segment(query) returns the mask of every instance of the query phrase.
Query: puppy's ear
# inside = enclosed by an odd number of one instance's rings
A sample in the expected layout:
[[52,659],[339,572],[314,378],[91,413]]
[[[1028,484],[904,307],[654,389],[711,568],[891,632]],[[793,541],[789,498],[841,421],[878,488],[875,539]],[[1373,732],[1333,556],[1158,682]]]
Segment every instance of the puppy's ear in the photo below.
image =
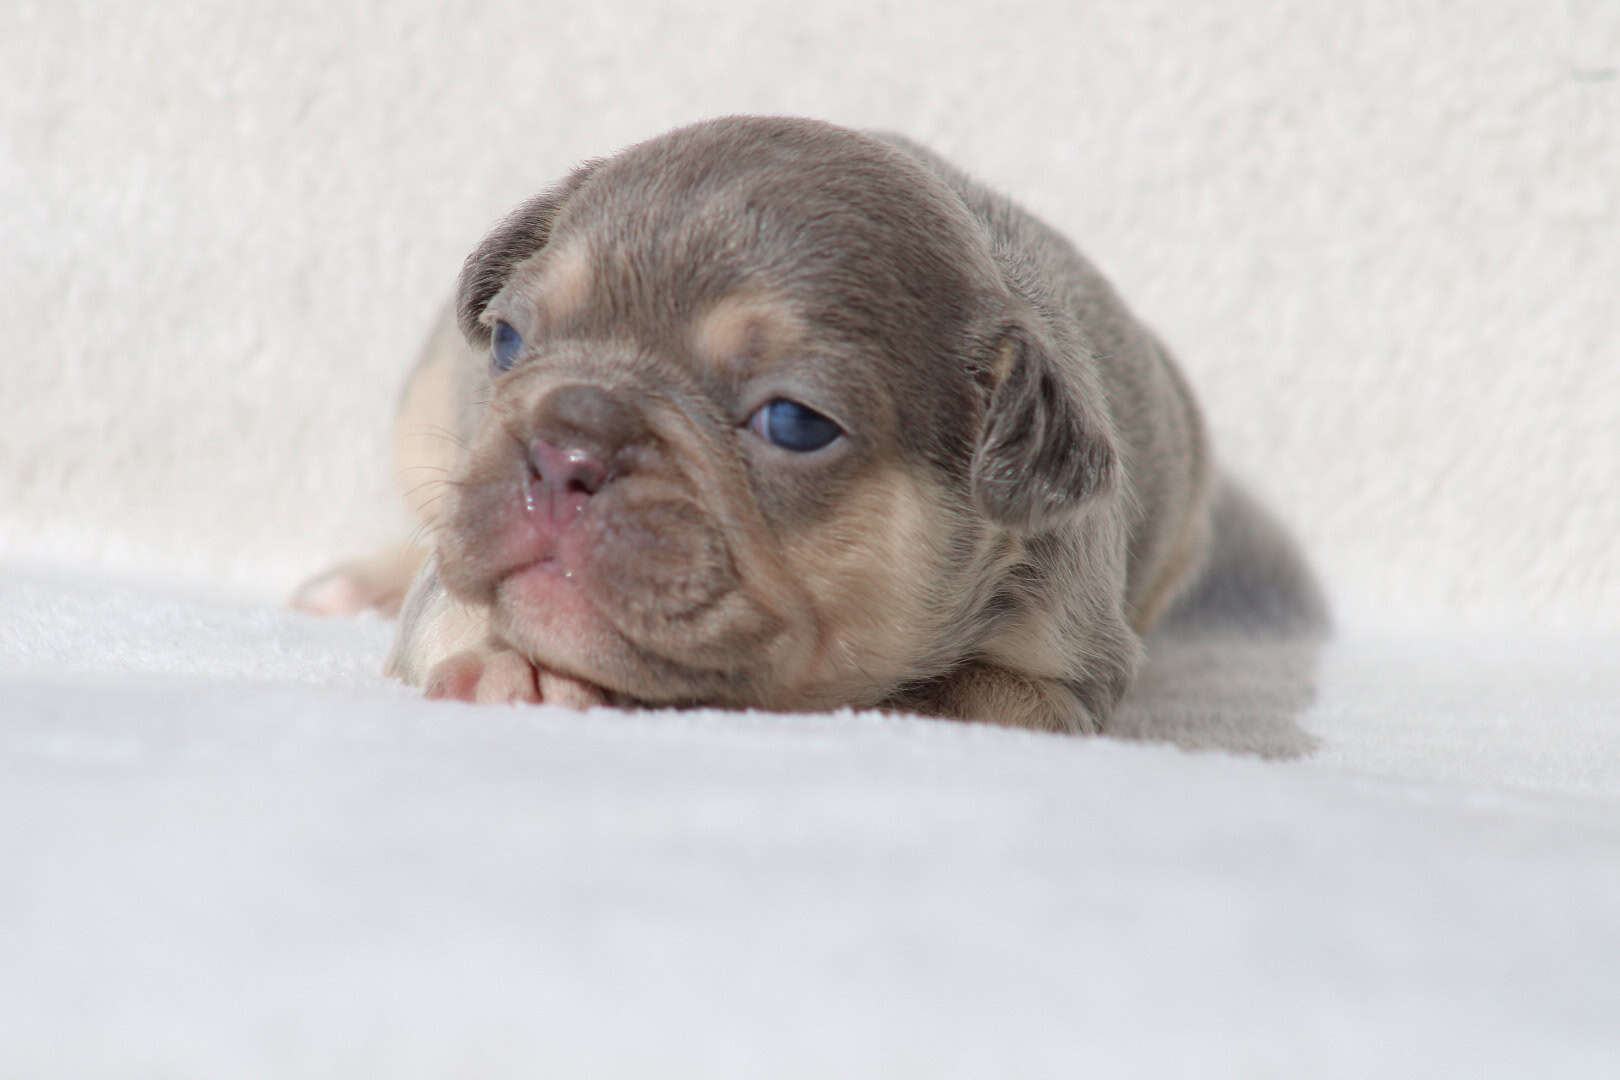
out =
[[564,204],[600,165],[598,160],[577,167],[562,184],[525,202],[494,227],[465,261],[459,279],[457,295],[457,318],[460,329],[469,342],[476,345],[489,343],[490,330],[478,321],[485,308],[502,288],[514,268],[549,243],[554,223]]
[[970,473],[976,504],[990,519],[1018,534],[1031,535],[1051,529],[1089,500],[1113,489],[1119,464],[1105,420],[1089,412],[1077,382],[1058,367],[1046,344],[1026,327],[1015,323],[1005,329],[982,377],[991,392]]

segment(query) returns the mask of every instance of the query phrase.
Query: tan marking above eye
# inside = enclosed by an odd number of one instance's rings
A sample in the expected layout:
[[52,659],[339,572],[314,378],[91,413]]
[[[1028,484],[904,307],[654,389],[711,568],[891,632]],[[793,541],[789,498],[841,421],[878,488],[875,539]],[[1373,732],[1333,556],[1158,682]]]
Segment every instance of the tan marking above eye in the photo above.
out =
[[591,295],[595,277],[594,254],[588,242],[582,238],[574,238],[548,250],[538,276],[526,290],[546,321],[553,324],[565,321],[581,309]]
[[990,371],[993,386],[999,387],[1006,380],[1018,358],[1018,347],[1013,341],[1004,341],[997,350],[996,354],[992,361]]
[[804,339],[802,318],[787,304],[759,293],[734,293],[709,306],[694,319],[691,326],[691,345],[697,356],[714,366],[731,366],[764,360],[791,350]]

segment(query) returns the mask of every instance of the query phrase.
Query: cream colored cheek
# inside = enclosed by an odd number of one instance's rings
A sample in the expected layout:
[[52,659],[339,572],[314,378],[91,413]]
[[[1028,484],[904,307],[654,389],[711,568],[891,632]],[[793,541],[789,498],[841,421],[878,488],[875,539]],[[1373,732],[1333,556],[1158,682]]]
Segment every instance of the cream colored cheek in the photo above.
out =
[[802,584],[816,610],[820,634],[808,662],[806,677],[817,681],[886,681],[905,678],[938,638],[938,604],[932,597],[941,567],[937,553],[944,547],[937,501],[902,471],[895,467],[868,484],[841,515],[818,526],[808,538],[788,552],[788,567]]

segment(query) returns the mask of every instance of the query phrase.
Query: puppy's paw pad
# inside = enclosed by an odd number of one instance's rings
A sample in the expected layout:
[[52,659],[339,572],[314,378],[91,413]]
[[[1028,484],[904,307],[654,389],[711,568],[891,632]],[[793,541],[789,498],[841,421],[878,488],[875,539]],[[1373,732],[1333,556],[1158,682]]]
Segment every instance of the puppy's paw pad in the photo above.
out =
[[423,687],[428,699],[450,699],[480,704],[493,704],[523,702],[536,703],[541,701],[535,668],[523,657],[509,650],[466,650],[454,654],[433,667]]

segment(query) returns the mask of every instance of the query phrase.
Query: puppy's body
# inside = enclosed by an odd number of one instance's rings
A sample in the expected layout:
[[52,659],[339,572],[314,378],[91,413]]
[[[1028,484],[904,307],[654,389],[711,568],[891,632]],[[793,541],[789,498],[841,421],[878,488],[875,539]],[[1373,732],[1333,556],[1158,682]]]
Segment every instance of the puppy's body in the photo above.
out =
[[[1034,218],[917,145],[806,121],[735,118],[685,128],[583,168],[503,221],[466,263],[456,313],[435,332],[403,398],[396,439],[406,489],[421,485],[420,467],[451,469],[443,497],[420,508],[437,541],[406,597],[389,670],[436,693],[475,699],[730,705],[785,709],[880,706],[1057,731],[1100,731],[1141,659],[1140,633],[1197,577],[1210,543],[1212,471],[1199,412],[1168,354],[1070,244]],[[351,571],[346,602],[386,599]],[[836,435],[824,446],[780,445],[806,432]],[[410,557],[395,552],[371,580],[383,581]],[[453,430],[460,447],[422,434]]]

